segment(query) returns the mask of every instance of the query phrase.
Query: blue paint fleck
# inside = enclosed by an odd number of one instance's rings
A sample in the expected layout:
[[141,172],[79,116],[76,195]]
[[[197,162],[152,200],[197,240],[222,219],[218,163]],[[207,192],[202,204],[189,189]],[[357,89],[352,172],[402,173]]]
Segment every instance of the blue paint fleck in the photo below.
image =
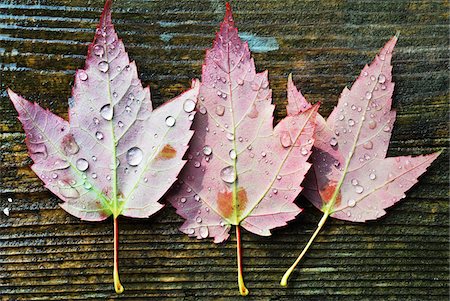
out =
[[164,34],[160,34],[160,40],[162,40],[162,41],[167,43],[168,42],[173,38],[173,34],[167,33],[162,33]]
[[250,50],[256,53],[263,53],[271,51],[274,51],[279,49],[279,45],[277,41],[274,37],[264,37],[258,36],[255,34],[250,33],[246,32],[241,32],[239,35],[241,39],[247,41],[249,46]]

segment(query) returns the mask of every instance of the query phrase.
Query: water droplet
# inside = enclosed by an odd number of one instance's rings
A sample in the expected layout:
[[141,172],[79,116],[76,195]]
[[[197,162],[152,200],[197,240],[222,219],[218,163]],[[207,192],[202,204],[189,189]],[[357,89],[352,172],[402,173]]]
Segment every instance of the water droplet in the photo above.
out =
[[354,207],[356,205],[356,201],[354,199],[350,199],[349,201],[348,199],[347,205],[350,207]]
[[261,152],[261,156],[264,157],[266,157],[267,153],[266,155],[266,152]]
[[383,61],[385,60],[385,54],[383,53],[382,52],[379,56],[380,60]]
[[292,145],[292,141],[289,132],[285,131],[281,134],[280,138],[280,142],[282,146],[286,148]]
[[353,119],[349,119],[348,121],[348,125],[351,127],[355,125],[355,121]]
[[63,148],[64,152],[68,155],[73,155],[79,152],[79,147],[72,135],[69,135],[65,137],[63,141]]
[[111,176],[109,175],[107,175],[106,178],[109,182],[111,180]]
[[142,161],[143,157],[143,153],[141,149],[137,147],[132,147],[127,151],[126,158],[128,164],[132,166],[137,166]]
[[98,140],[102,140],[104,137],[103,133],[101,132],[96,132],[96,134],[95,135]]
[[338,143],[337,139],[334,137],[333,136],[330,140],[330,142],[329,142],[332,147],[336,146]]
[[84,70],[80,70],[78,73],[78,76],[80,80],[85,81],[88,79],[88,75],[87,74]]
[[257,109],[255,104],[253,104],[251,110],[247,115],[249,117],[253,119],[257,117],[258,117],[259,113]]
[[343,116],[345,115],[341,115],[337,118],[341,121],[344,120],[345,117]]
[[200,196],[197,194],[196,195],[195,193],[194,198],[198,203],[201,199]]
[[389,132],[391,129],[389,125],[386,125],[383,129],[384,132]]
[[54,173],[52,175],[53,180],[54,179],[58,178],[58,174]]
[[106,120],[112,120],[113,116],[113,110],[110,105],[111,104],[105,104],[100,110],[100,115]]
[[77,198],[79,197],[79,193],[78,190],[77,190],[68,183],[64,181],[59,180],[58,182],[59,190],[60,194],[64,197],[69,198]]
[[364,71],[363,74],[366,78],[368,76],[368,72]]
[[376,79],[374,75],[371,75],[370,78],[372,81],[375,81]]
[[361,194],[364,190],[364,188],[362,187],[363,186],[357,185],[355,187],[355,192],[359,194]]
[[193,228],[189,228],[185,231],[187,231],[187,234],[192,235],[196,232],[195,231]]
[[232,141],[234,138],[234,134],[232,133],[228,133],[227,132],[226,137],[229,141]]
[[308,154],[308,150],[306,148],[302,147],[301,150],[301,154],[305,156]]
[[233,149],[229,151],[229,155],[232,160],[235,160],[237,156],[236,151]]
[[203,148],[203,151],[204,155],[208,156],[212,154],[212,149],[209,145],[205,145]]
[[194,163],[194,167],[199,168],[201,165],[202,164],[198,161],[195,161]]
[[188,116],[188,120],[191,121],[195,120],[194,119],[194,114],[189,114]]
[[98,174],[94,173],[90,176],[94,179],[98,178],[97,177],[97,175]]
[[104,53],[104,49],[103,46],[97,44],[97,45],[94,46],[93,50],[95,55],[100,56],[98,57],[102,57]]
[[375,129],[377,125],[376,121],[374,120],[370,120],[368,124],[369,129]]
[[276,193],[277,195],[278,191],[277,189],[273,189],[272,191],[275,195]]
[[193,111],[195,108],[196,104],[192,99],[188,99],[184,102],[183,107],[184,111],[189,113]]
[[81,158],[76,161],[76,166],[78,170],[82,171],[86,171],[88,169],[89,165],[88,161],[85,159]]
[[108,62],[104,61],[101,61],[100,63],[99,61],[98,68],[101,72],[105,73],[109,70],[109,66]]
[[197,224],[198,223],[202,223],[202,219],[199,215],[196,219]]
[[376,175],[374,173],[370,173],[369,176],[369,177],[371,180],[375,180],[376,179]]
[[227,183],[234,183],[234,182],[236,179],[236,175],[233,167],[232,166],[228,166],[224,168],[223,168],[220,173],[220,176],[223,181]]
[[118,122],[118,127],[121,128],[124,126],[123,122],[121,121]]
[[215,113],[219,116],[223,116],[225,111],[225,107],[221,105],[217,105],[215,111]]
[[113,97],[116,98],[118,97],[118,93],[117,92],[113,92]]
[[381,74],[378,76],[378,82],[381,84],[385,83],[386,79],[385,75]]
[[173,127],[175,125],[176,121],[174,117],[170,116],[168,116],[165,120],[166,125],[170,127]]
[[205,107],[203,106],[202,105],[199,109],[199,112],[204,115],[205,113],[206,115],[207,111]]
[[365,93],[365,97],[368,101],[369,100],[372,98],[372,92],[368,91]]
[[205,238],[207,238],[209,234],[209,232],[208,227],[204,226],[203,226],[199,228],[199,231],[200,237]]
[[357,179],[352,179],[351,181],[352,185],[356,186],[356,185],[360,184],[359,183]]
[[240,78],[237,80],[238,85],[243,85],[244,84],[244,80]]
[[83,187],[87,190],[90,190],[92,188],[92,184],[90,182],[86,181],[83,183]]
[[188,200],[184,197],[182,197],[180,200],[181,203],[184,203]]
[[363,144],[363,148],[367,149],[368,150],[372,149],[373,147],[373,143],[370,141],[368,141]]
[[413,168],[413,165],[410,160],[406,160],[405,163],[404,167],[407,169],[409,169]]
[[385,85],[381,85],[381,90],[386,90],[387,87]]

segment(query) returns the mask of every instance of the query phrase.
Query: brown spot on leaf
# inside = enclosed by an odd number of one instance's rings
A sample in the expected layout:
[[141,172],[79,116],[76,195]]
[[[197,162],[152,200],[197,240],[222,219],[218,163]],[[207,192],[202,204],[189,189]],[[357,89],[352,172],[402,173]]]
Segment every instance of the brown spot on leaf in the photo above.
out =
[[79,147],[74,138],[72,134],[66,134],[61,141],[61,147],[65,154],[68,155],[73,155],[79,152]]
[[240,215],[239,213],[243,211],[246,207],[248,200],[246,192],[243,187],[239,187],[236,195],[237,199],[236,206],[238,208],[233,208],[233,195],[232,191],[218,191],[218,208],[220,213],[226,218],[230,217],[233,213],[234,209],[238,211],[238,216]]
[[167,144],[166,144],[156,157],[156,159],[166,160],[174,158],[176,155],[176,151],[171,145]]
[[[325,186],[320,189],[320,193],[322,200],[326,203],[327,203],[331,200],[336,189],[337,182],[331,182],[330,184]],[[338,193],[334,206],[334,207],[338,207],[340,205],[341,201],[341,194],[339,191],[339,195]]]

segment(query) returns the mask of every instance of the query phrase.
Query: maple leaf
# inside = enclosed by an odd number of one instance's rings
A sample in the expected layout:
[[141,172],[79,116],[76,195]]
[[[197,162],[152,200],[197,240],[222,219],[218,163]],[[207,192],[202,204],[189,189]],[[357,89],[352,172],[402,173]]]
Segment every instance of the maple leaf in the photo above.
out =
[[377,219],[386,214],[385,209],[393,205],[405,196],[405,192],[411,188],[418,180],[417,179],[438,156],[439,152],[428,155],[415,157],[405,156],[385,158],[387,151],[396,114],[391,108],[393,90],[391,58],[393,49],[397,41],[397,36],[394,36],[381,50],[369,66],[365,66],[350,90],[344,89],[336,106],[326,121],[322,116],[318,115],[315,137],[314,150],[311,159],[313,166],[305,181],[304,195],[324,214],[316,230],[300,255],[282,278],[281,285],[286,286],[289,276],[304,255],[323,226],[328,217],[357,222]]
[[194,115],[199,83],[195,81],[191,90],[153,110],[151,101],[149,88],[143,88],[138,76],[135,62],[130,62],[122,42],[118,37],[111,22],[111,1],[107,0],[93,42],[89,45],[85,68],[76,72],[72,95],[69,101],[69,122],[8,90],[9,95],[17,111],[26,134],[26,142],[30,156],[34,162],[31,168],[45,184],[46,187],[64,201],[60,206],[69,213],[83,220],[94,221],[101,221],[112,215],[114,223],[114,281],[116,293],[121,293],[123,288],[119,281],[118,266],[118,226],[117,219],[119,215],[142,218],[148,217],[164,207],[158,201],[172,185],[185,162],[182,158],[193,133],[190,128]]
[[289,108],[297,105],[296,99],[290,102],[288,109],[288,115],[273,128],[273,110],[267,72],[257,73],[247,44],[240,39],[234,23],[230,6],[227,2],[225,17],[212,47],[207,52],[202,71],[202,80],[199,94],[198,111],[193,126],[196,131],[190,143],[188,154],[188,161],[181,173],[177,191],[169,199],[179,215],[186,219],[180,230],[190,236],[194,236],[200,239],[210,237],[218,244],[228,238],[231,225],[236,225],[238,273],[239,292],[243,295],[249,294],[243,282],[241,251],[240,226],[258,235],[269,236],[271,229],[285,225],[287,221],[294,219],[302,210],[293,202],[302,189],[300,185],[311,164],[306,162],[311,152],[315,122],[318,105],[303,113],[293,112]]

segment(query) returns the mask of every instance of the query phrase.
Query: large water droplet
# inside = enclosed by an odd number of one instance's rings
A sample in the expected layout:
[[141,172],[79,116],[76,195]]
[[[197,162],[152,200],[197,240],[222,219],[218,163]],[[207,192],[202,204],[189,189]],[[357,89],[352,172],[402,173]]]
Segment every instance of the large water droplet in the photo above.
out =
[[208,156],[212,154],[212,149],[209,145],[205,145],[203,148],[203,151],[204,155]]
[[353,119],[349,119],[348,121],[348,125],[351,127],[355,125],[355,121]]
[[102,57],[104,53],[104,47],[100,45],[98,45],[98,44],[94,46],[93,50],[95,55],[96,55],[100,57]]
[[184,102],[183,107],[184,111],[189,113],[193,111],[195,108],[196,104],[192,99],[188,99]]
[[175,125],[176,121],[174,117],[170,116],[168,116],[165,120],[166,125],[170,127],[173,127]]
[[226,138],[231,141],[234,139],[234,134],[233,133],[229,133],[229,131],[226,135]]
[[84,70],[80,70],[78,73],[78,76],[80,80],[85,81],[88,79],[88,75],[87,74]]
[[229,151],[229,155],[232,160],[235,160],[237,156],[236,151],[233,149]]
[[304,157],[305,156],[308,154],[308,150],[306,148],[302,147],[301,149],[301,153]]
[[373,143],[370,141],[368,141],[363,144],[363,148],[367,149],[368,150],[373,148]]
[[355,187],[355,191],[356,193],[361,194],[364,190],[364,188],[360,185],[356,185]]
[[217,105],[215,111],[215,113],[219,116],[223,116],[225,111],[225,107],[221,105]]
[[369,129],[375,129],[377,125],[377,122],[374,120],[370,120],[368,124]]
[[248,112],[247,116],[253,119],[257,117],[258,117],[259,113],[257,109],[255,104],[253,104],[251,109],[249,113]]
[[108,71],[109,70],[109,66],[108,62],[104,61],[100,61],[102,62],[99,62],[98,67],[99,70],[104,73]]
[[378,76],[378,82],[381,84],[385,83],[386,79],[385,75],[381,74]]
[[48,156],[47,148],[45,144],[34,144],[32,149],[30,151],[34,154],[39,156],[43,159],[46,159]]
[[368,101],[369,100],[372,98],[372,92],[368,91],[365,93],[365,97]]
[[228,166],[224,168],[223,168],[220,173],[220,176],[223,181],[227,183],[234,183],[235,179],[236,181],[236,175],[233,166]]
[[336,146],[338,143],[337,139],[334,137],[333,136],[330,140],[330,142],[329,142],[332,147]]
[[100,110],[100,115],[106,120],[112,120],[113,116],[113,110],[110,105],[111,104],[105,104]]
[[137,166],[142,161],[143,157],[143,153],[141,149],[137,147],[132,147],[127,151],[126,158],[128,164],[132,166]]
[[64,138],[68,138],[63,140],[63,148],[66,155],[73,155],[79,152],[79,147],[75,140],[74,140],[73,136],[67,136]]
[[81,158],[76,161],[76,166],[78,170],[83,171],[87,170],[89,166],[89,164],[87,160],[83,158]]
[[376,179],[376,175],[374,173],[370,173],[369,176],[369,177],[371,180],[375,180]]
[[292,141],[289,132],[285,131],[281,134],[280,138],[280,142],[282,146],[286,148],[291,146],[292,145]]
[[354,207],[356,205],[356,201],[354,199],[350,199],[349,201],[348,199],[347,205],[350,207]]
[[207,238],[209,234],[209,232],[208,227],[204,226],[203,226],[199,228],[199,231],[200,237],[205,238]]
[[195,233],[195,230],[193,228],[189,228],[185,231],[187,231],[187,234],[191,235]]

